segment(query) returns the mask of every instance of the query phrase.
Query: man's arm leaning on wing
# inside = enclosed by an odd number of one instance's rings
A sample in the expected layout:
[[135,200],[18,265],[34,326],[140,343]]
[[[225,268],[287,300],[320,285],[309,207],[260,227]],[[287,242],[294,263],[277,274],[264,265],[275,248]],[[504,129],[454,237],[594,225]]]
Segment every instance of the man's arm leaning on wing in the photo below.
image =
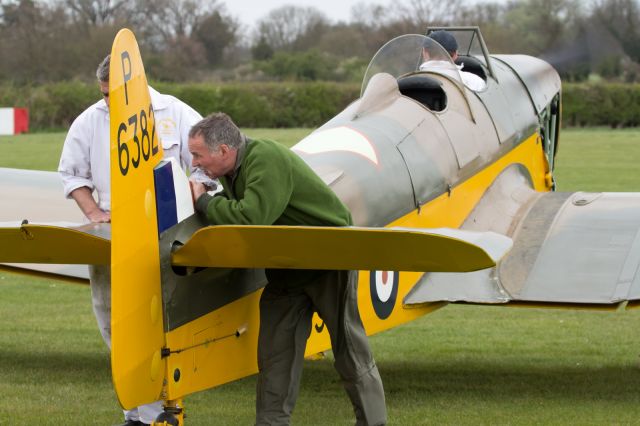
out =
[[92,222],[110,222],[110,212],[106,212],[100,209],[92,195],[92,191],[88,187],[85,186],[74,189],[69,195],[75,200],[79,207],[88,219]]
[[87,218],[93,222],[110,222],[110,214],[100,209],[92,196],[94,185],[91,179],[91,172],[89,146],[89,142],[91,135],[83,125],[86,115],[86,111],[75,120],[70,128],[65,140],[59,164],[58,171],[62,179],[64,190],[64,194],[66,198],[73,198]]

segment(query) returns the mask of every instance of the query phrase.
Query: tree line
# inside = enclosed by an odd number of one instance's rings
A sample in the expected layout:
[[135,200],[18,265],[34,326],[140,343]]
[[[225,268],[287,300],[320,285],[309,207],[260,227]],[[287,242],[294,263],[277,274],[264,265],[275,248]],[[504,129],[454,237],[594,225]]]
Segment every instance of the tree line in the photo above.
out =
[[251,81],[359,81],[370,58],[389,39],[407,33],[424,33],[429,25],[476,25],[480,27],[491,53],[521,53],[541,57],[554,65],[566,80],[580,81],[597,76],[613,81],[632,82],[640,80],[640,0],[594,0],[588,3],[578,0],[513,0],[506,3],[483,1],[470,4],[461,0],[401,0],[387,4],[358,3],[352,10],[352,18],[347,22],[334,22],[317,8],[288,5],[266,12],[253,28],[247,28],[217,0],[0,0],[0,82],[16,85],[36,84],[74,79],[88,80],[93,78],[91,72],[110,49],[115,34],[122,27],[132,28],[136,34],[149,76],[155,80],[172,82]]

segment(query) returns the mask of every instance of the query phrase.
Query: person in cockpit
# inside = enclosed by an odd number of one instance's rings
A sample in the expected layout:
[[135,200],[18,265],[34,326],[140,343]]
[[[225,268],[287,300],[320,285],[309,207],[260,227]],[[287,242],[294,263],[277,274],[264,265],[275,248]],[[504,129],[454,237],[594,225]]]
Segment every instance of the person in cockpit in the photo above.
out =
[[[431,71],[438,72],[457,78],[458,73],[466,87],[473,91],[483,91],[486,87],[486,83],[482,78],[472,73],[463,70],[463,65],[457,66],[454,62],[458,57],[458,44],[454,36],[448,32],[443,30],[439,30],[429,34],[425,40],[422,51],[423,58],[424,62],[419,67],[419,71]],[[444,57],[445,53],[434,41],[445,49],[449,57]]]

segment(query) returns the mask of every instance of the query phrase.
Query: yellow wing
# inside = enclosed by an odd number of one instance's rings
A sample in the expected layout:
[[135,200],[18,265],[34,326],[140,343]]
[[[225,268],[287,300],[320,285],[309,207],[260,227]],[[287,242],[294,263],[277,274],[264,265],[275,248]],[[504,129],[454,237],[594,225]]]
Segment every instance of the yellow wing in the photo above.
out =
[[433,229],[338,227],[267,226],[213,226],[199,229],[186,244],[177,250],[172,257],[172,264],[180,266],[192,266],[254,268],[321,269],[468,272],[492,267],[511,248],[511,240],[507,237],[491,232],[482,233],[447,229]]
[[0,227],[0,263],[37,263],[60,264],[101,264],[108,265],[110,261],[109,225],[91,224],[74,227],[66,227],[46,225],[25,224],[17,227]]

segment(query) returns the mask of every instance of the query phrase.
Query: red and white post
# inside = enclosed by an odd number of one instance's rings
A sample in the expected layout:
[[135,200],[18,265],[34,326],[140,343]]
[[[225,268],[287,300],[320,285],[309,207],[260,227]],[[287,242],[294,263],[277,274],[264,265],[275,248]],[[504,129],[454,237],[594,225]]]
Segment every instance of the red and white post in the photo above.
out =
[[28,109],[24,108],[0,108],[0,135],[12,135],[29,132],[29,120]]

